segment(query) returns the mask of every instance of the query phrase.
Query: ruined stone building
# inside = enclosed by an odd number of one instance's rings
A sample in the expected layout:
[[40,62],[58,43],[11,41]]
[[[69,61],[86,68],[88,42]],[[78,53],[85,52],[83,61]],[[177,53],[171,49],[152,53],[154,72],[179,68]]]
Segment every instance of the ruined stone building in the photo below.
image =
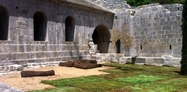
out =
[[[179,65],[181,55],[182,33],[180,28],[182,15],[182,5],[178,4],[167,5],[151,4],[132,8],[123,0],[0,0],[0,61],[8,60],[9,61],[18,64],[33,62],[46,62],[82,59],[98,59],[108,61],[119,61],[123,63],[131,61],[135,58],[137,63],[156,64],[166,64]],[[89,44],[90,41],[97,45],[97,54],[91,56],[89,52],[90,48]]]
[[101,52],[108,53],[108,43],[110,40],[110,34],[109,30],[112,29],[114,13],[110,12],[90,3],[83,0],[32,0],[0,0],[0,35],[1,33],[0,40],[0,61],[7,60],[16,63],[38,62],[57,61],[67,60],[74,59],[80,59],[89,58],[88,53],[88,48],[89,50],[88,44],[89,34],[94,34],[93,37],[94,42],[98,44]]

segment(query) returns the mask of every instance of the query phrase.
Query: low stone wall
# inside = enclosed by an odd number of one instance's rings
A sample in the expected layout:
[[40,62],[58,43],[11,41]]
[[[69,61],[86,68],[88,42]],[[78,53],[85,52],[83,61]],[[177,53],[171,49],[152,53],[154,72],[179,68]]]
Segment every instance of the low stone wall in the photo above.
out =
[[174,58],[171,56],[164,56],[162,57],[138,57],[134,58],[130,57],[120,57],[119,59],[119,63],[125,64],[127,63],[131,63],[143,65],[148,65],[163,66],[168,66],[179,67],[182,65],[180,64],[181,58]]

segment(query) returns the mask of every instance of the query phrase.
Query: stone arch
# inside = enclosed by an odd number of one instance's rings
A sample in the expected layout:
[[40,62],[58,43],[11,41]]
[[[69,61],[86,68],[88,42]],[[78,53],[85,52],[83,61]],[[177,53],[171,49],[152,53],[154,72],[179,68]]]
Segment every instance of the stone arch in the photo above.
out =
[[9,20],[9,14],[6,8],[5,7],[0,5],[0,32],[1,36],[0,34],[0,40],[7,40],[8,38],[8,34]]
[[75,21],[73,17],[72,16],[68,16],[65,21],[65,32],[66,36],[65,37],[65,41],[73,41],[74,39],[74,35],[75,25]]
[[40,11],[37,11],[34,15],[33,19],[35,20],[33,21],[34,27],[34,40],[37,41],[45,41],[46,36],[47,24],[47,17],[45,13]]
[[110,40],[111,36],[109,30],[105,25],[101,24],[102,25],[98,25],[95,29],[93,33],[92,37],[94,44],[97,44],[98,49],[100,53],[108,53],[109,43],[110,45]]

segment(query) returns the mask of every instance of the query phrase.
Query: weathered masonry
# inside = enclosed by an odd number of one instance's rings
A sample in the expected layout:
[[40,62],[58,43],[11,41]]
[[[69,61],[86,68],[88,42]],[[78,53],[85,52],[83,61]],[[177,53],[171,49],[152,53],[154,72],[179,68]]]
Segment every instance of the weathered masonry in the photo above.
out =
[[89,37],[93,38],[94,43],[98,45],[98,49],[99,49],[101,53],[107,53],[109,48],[110,40],[110,34],[109,30],[112,29],[113,24],[114,14],[88,2],[83,0],[75,1],[77,0],[0,0],[0,61],[7,60],[17,64],[20,64],[32,62],[39,62],[58,61],[74,59],[82,59],[91,58],[87,51],[89,50],[88,41]]
[[[105,57],[109,57],[111,58],[106,58],[106,60],[115,61],[120,61],[121,63],[132,62],[132,61],[136,63],[154,65],[167,65],[179,67],[180,65],[181,52],[182,44],[182,38],[181,23],[183,6],[180,4],[169,4],[163,5],[157,4],[141,5],[143,6],[133,7],[133,8],[127,5],[127,3],[123,0],[87,0],[89,1],[100,6],[105,8],[115,13],[114,21],[113,26],[111,33],[112,37],[112,43],[114,46],[113,52],[119,52],[124,54],[124,57],[119,57],[118,55],[114,54],[103,55],[102,60]],[[113,35],[117,35],[118,36],[113,36]],[[123,36],[121,35],[119,34],[123,34]],[[133,39],[128,39],[131,38]]]
[[168,5],[152,4],[132,8],[123,0],[8,0],[10,1],[0,0],[0,60],[2,63],[8,61],[18,64],[48,62],[81,59],[96,59],[102,61],[114,61],[123,63],[130,62],[153,65],[163,65],[180,66],[181,51],[182,43],[181,23],[182,13],[182,4],[172,4]]

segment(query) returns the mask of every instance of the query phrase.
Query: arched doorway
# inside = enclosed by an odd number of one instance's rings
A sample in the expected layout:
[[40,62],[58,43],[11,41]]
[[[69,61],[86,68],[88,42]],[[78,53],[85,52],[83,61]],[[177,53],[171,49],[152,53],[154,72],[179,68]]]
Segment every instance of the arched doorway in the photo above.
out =
[[68,16],[65,21],[65,32],[66,36],[65,37],[65,41],[73,41],[74,39],[74,33],[75,25],[75,21],[73,17],[72,16]]
[[115,44],[116,46],[116,53],[121,53],[121,44],[120,40],[117,40]]
[[39,11],[35,13],[33,19],[34,17],[34,41],[45,41],[46,36],[47,22],[47,16],[45,15],[46,14],[40,11]]
[[8,32],[9,18],[9,14],[6,8],[0,5],[0,31],[1,37],[0,35],[0,40],[7,40],[8,38]]
[[111,36],[109,31],[107,27],[106,26],[101,24],[102,25],[98,25],[95,29],[93,33],[92,37],[94,44],[97,44],[98,49],[100,53],[108,53],[109,43],[110,45],[110,40]]

